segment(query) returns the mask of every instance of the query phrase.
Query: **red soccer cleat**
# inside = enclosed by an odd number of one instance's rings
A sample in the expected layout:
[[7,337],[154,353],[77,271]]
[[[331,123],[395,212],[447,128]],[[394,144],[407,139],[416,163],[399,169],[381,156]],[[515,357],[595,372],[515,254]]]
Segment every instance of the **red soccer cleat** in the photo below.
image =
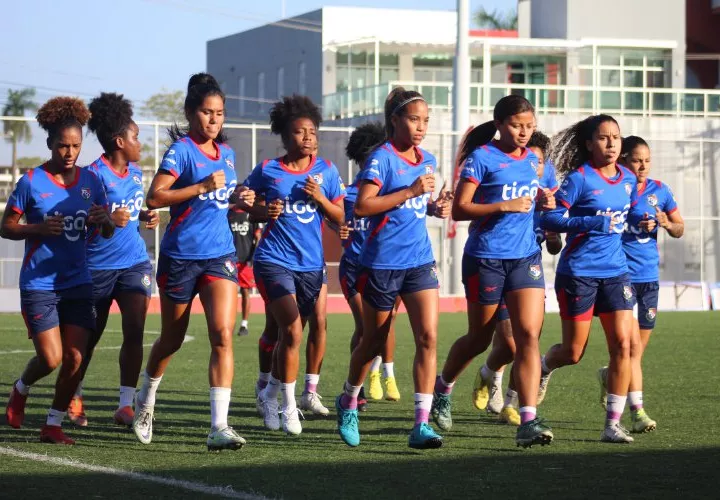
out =
[[27,395],[23,396],[17,389],[14,383],[6,409],[6,417],[8,425],[17,429],[21,427],[25,416],[25,408],[27,397]]
[[44,443],[57,444],[70,445],[74,445],[75,441],[64,434],[61,427],[59,426],[44,425],[41,430],[40,435],[40,441]]
[[117,410],[114,415],[114,420],[116,424],[129,427],[132,425],[133,420],[134,416],[134,412],[131,406],[125,406]]
[[87,418],[85,414],[84,409],[83,401],[82,397],[75,396],[71,401],[67,413],[68,417],[71,422],[75,425],[81,427],[86,427],[88,424]]

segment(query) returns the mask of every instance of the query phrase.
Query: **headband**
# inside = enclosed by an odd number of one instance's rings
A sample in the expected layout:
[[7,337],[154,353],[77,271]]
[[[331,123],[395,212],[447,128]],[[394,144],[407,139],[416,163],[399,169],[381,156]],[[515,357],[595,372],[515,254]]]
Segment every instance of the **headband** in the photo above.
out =
[[411,102],[418,100],[420,100],[424,101],[424,98],[421,96],[415,96],[407,99],[399,103],[393,110],[391,114],[391,115],[395,115],[398,111]]

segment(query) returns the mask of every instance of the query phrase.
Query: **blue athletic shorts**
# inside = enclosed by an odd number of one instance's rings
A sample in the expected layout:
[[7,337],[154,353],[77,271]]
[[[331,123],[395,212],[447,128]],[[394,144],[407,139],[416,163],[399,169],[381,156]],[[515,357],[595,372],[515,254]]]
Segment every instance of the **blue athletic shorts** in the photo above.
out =
[[65,324],[78,326],[94,332],[96,325],[96,315],[93,298],[93,285],[89,283],[67,289],[55,291],[37,290],[21,290],[21,311],[27,327],[29,338],[37,334]]
[[158,260],[157,277],[158,286],[167,297],[174,302],[180,304],[190,303],[202,287],[213,281],[220,279],[225,279],[237,284],[238,280],[235,254],[230,254],[216,258],[191,260],[177,259],[161,254]]
[[255,261],[254,266],[255,279],[258,289],[266,304],[270,303],[286,295],[295,295],[301,317],[308,317],[313,311],[323,283],[323,270],[298,272],[290,270],[278,265]]
[[632,310],[635,303],[633,288],[628,275],[624,274],[616,277],[606,278],[576,277],[563,274],[556,274],[555,287],[561,318],[565,320],[588,321],[595,315],[623,310]]
[[365,301],[375,309],[381,311],[391,311],[394,307],[397,296],[413,293],[424,290],[440,288],[435,261],[415,268],[398,270],[376,269],[363,268],[358,276],[355,286]]
[[544,276],[540,250],[538,252],[528,257],[520,259],[493,259],[477,258],[464,253],[462,263],[462,277],[467,301],[486,305],[499,304],[505,293],[520,289],[533,288],[545,288]]
[[360,267],[358,263],[347,259],[343,256],[340,261],[339,266],[339,274],[341,289],[347,301],[359,293],[357,289],[357,283],[358,275],[360,271]]
[[149,261],[145,261],[125,269],[101,270],[91,270],[93,285],[93,295],[96,303],[106,300],[112,300],[120,293],[135,293],[142,294],[149,297],[152,292],[152,283],[151,279],[152,271],[152,266]]
[[659,295],[659,283],[655,280],[654,282],[632,283],[636,298],[637,304],[637,317],[640,329],[646,330],[650,330],[654,329],[656,320],[657,310]]

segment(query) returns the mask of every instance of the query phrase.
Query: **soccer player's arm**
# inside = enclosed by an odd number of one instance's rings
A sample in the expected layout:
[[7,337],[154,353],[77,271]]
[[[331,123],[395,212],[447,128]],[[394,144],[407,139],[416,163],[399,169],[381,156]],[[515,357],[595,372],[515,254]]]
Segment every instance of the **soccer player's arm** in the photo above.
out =
[[63,229],[62,216],[51,217],[43,223],[37,224],[22,224],[21,218],[32,203],[30,181],[26,173],[18,182],[15,189],[9,198],[7,202],[0,227],[0,237],[11,240],[21,240],[37,236],[58,235],[62,233]]
[[[683,236],[684,232],[684,220],[681,215],[673,194],[669,186],[664,185],[666,200],[662,212],[665,216],[662,221],[658,217],[658,222],[667,232],[672,238],[679,238]],[[656,211],[660,211],[658,207],[656,207]]]
[[312,196],[314,200],[320,208],[326,219],[337,227],[344,223],[345,217],[344,204],[343,200],[345,196],[345,188],[338,171],[335,165],[331,164],[327,181],[327,183],[317,187]]
[[546,239],[546,247],[549,254],[553,255],[557,255],[562,249],[562,240],[560,234],[550,231],[546,231],[545,235]]
[[95,193],[95,197],[93,201],[94,207],[91,207],[90,213],[96,221],[100,219],[100,233],[103,238],[108,239],[113,236],[115,229],[115,224],[110,216],[109,209],[109,204],[104,186],[98,177],[94,175],[96,186]]
[[452,210],[452,218],[456,221],[475,220],[490,215],[515,211],[511,209],[510,202],[505,201],[490,203],[475,203],[473,199],[476,191],[480,185],[484,176],[488,169],[478,154],[472,153],[467,159],[461,172],[459,181],[455,192]]
[[540,226],[547,231],[559,233],[566,232],[578,232],[597,231],[605,233],[610,232],[612,217],[605,215],[569,217],[569,210],[579,198],[584,187],[584,176],[577,170],[570,173],[565,179],[556,194],[557,208],[543,213],[540,220]]
[[191,161],[185,151],[176,145],[166,152],[158,170],[153,179],[146,198],[146,203],[149,209],[157,209],[172,206],[217,189],[217,178],[222,171],[216,171],[199,183],[179,189],[171,189],[174,184]]
[[360,185],[354,209],[355,216],[359,218],[370,217],[390,210],[408,200],[424,194],[417,186],[417,182],[410,186],[381,196],[380,192],[388,176],[389,165],[386,157],[373,155],[365,162],[368,166],[361,171],[358,177]]
[[253,205],[249,205],[242,199],[237,199],[236,206],[249,214],[251,223],[261,223],[269,221],[262,171],[262,163],[255,166],[246,180],[242,184],[242,186],[251,189],[255,192],[255,200]]

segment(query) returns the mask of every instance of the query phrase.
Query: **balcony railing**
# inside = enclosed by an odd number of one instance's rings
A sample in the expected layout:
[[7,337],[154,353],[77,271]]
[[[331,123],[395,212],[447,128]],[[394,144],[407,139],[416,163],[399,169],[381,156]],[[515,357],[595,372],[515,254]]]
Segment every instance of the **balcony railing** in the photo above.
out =
[[[495,103],[505,95],[514,94],[522,95],[532,102],[539,114],[595,114],[600,112],[633,116],[720,117],[720,90],[617,87],[521,84],[484,84],[472,83],[470,87],[470,107],[473,112],[491,112]],[[441,82],[392,81],[385,84],[329,94],[323,97],[323,112],[326,119],[338,119],[382,113],[385,98],[392,88],[399,86],[418,91],[423,95],[432,109],[451,111],[453,100],[453,84]]]

